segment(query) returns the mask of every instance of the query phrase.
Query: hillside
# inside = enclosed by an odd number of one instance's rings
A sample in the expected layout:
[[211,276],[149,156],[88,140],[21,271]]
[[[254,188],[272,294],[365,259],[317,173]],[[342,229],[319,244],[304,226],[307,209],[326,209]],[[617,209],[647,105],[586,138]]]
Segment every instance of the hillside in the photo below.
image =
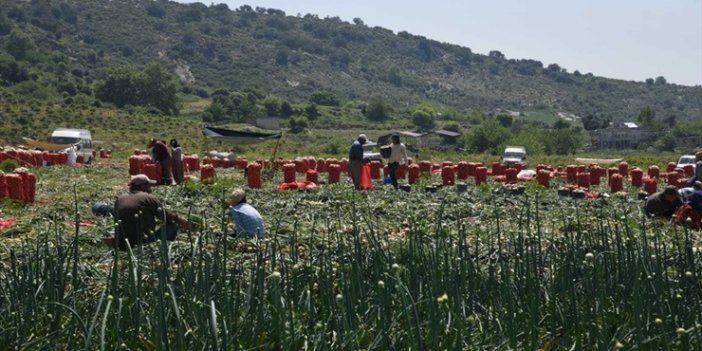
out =
[[350,24],[337,18],[319,18],[313,15],[289,16],[280,10],[243,7],[233,10],[224,5],[182,4],[163,1],[132,0],[53,1],[45,0],[7,0],[0,5],[0,49],[0,67],[19,65],[19,76],[1,77],[8,91],[44,99],[71,96],[78,100],[91,94],[94,82],[103,76],[107,66],[123,63],[141,65],[156,61],[180,77],[184,90],[204,95],[220,88],[236,90],[255,89],[300,103],[319,91],[331,91],[345,102],[380,97],[399,111],[424,101],[465,111],[495,112],[498,108],[517,111],[549,110],[582,116],[593,115],[617,121],[635,119],[642,107],[651,106],[660,119],[673,117],[681,121],[702,117],[702,87],[689,87],[666,83],[664,78],[642,82],[631,82],[604,78],[577,71],[570,73],[556,64],[545,65],[538,61],[509,59],[497,51],[484,55],[472,53],[470,49],[436,41],[404,32],[397,33],[378,27],[368,27],[359,19]]

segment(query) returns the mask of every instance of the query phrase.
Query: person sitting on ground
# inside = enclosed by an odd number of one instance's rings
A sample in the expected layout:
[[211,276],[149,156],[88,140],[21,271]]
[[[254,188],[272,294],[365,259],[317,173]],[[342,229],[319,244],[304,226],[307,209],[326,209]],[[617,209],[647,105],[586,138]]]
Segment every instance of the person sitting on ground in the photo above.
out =
[[671,218],[675,213],[678,207],[682,205],[682,202],[679,196],[677,186],[669,185],[661,192],[655,193],[648,197],[645,208],[647,214],[652,217]]
[[262,216],[260,214],[255,208],[246,202],[246,194],[244,190],[238,187],[237,189],[233,190],[228,201],[229,205],[232,206],[229,211],[236,228],[236,234],[240,236],[245,236],[249,238],[254,238],[263,239],[265,236],[265,228]]
[[684,205],[678,208],[675,215],[675,224],[684,224],[688,226],[688,228],[695,230],[699,230],[702,225],[702,191],[695,191],[689,198]]
[[[156,241],[165,234],[165,239],[171,241],[175,240],[179,228],[186,230],[190,227],[188,222],[171,211],[164,209],[160,200],[151,193],[151,186],[157,183],[144,174],[139,174],[132,177],[129,183],[129,192],[118,197],[113,209],[102,208],[103,211],[114,214],[115,222],[119,225],[115,226],[115,237],[107,238],[103,241],[110,246],[126,249],[127,240],[131,246],[139,245]],[[159,221],[163,223],[157,230],[156,226]]]

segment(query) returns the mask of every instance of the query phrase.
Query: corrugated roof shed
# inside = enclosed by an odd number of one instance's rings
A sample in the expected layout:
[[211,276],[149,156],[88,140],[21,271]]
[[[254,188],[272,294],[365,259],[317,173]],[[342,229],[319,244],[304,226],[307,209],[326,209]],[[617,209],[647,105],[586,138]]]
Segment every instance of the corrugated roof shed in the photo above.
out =
[[435,133],[441,135],[451,137],[457,137],[461,135],[460,133],[452,131],[441,129],[443,130],[436,130]]

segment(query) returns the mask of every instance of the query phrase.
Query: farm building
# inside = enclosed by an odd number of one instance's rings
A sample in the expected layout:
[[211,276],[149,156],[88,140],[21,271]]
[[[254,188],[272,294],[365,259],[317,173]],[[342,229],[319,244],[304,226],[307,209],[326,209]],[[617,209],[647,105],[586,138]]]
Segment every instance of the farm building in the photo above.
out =
[[653,141],[660,136],[660,132],[650,130],[650,129],[641,127],[632,122],[627,122],[623,123],[617,124],[608,128],[595,131],[592,134],[596,140],[595,144],[598,149],[634,149],[644,143]]

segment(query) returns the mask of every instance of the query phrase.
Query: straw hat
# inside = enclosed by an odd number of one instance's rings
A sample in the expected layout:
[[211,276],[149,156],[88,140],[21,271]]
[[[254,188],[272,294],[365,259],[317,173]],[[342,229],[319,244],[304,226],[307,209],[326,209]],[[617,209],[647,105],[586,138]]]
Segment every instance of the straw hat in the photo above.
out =
[[246,195],[245,191],[241,188],[237,188],[232,191],[232,192],[229,199],[229,204],[233,206],[239,204],[246,196]]

